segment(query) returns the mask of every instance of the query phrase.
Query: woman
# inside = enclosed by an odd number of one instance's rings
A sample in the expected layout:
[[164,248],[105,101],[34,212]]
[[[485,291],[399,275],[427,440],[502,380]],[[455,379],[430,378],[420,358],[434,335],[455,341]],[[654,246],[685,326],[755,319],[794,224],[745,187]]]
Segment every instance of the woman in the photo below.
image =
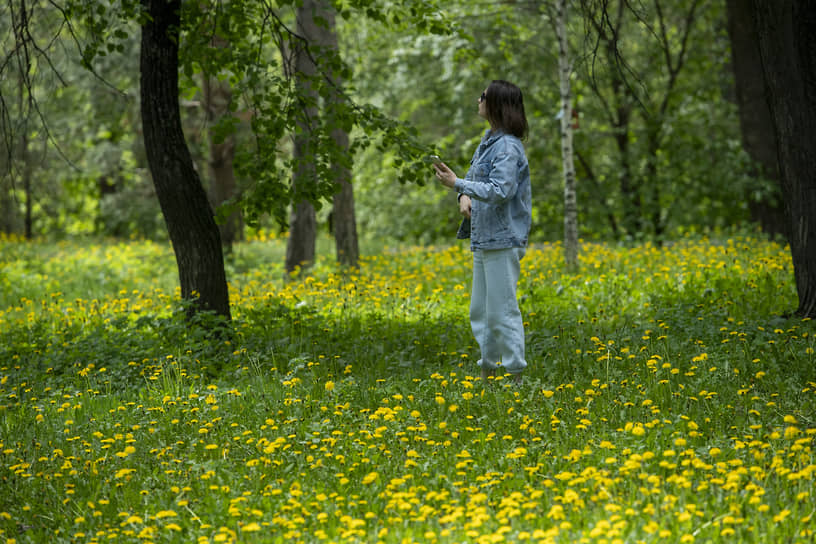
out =
[[442,184],[459,192],[459,212],[465,216],[457,236],[470,239],[473,256],[473,276],[470,315],[472,330],[481,350],[480,367],[483,380],[495,375],[499,365],[518,382],[522,371],[526,368],[524,329],[516,294],[521,260],[525,254],[531,222],[531,189],[528,163],[521,140],[526,137],[528,126],[524,110],[522,93],[518,87],[506,81],[494,80],[478,98],[478,112],[490,125],[473,156],[466,177],[462,180],[444,163],[434,164],[435,174]]

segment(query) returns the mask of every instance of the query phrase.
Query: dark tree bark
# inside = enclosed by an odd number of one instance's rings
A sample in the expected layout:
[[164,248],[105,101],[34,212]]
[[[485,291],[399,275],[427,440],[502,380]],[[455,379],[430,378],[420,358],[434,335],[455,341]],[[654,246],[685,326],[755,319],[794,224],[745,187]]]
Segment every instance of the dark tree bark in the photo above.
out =
[[314,41],[320,32],[315,20],[316,0],[304,0],[297,12],[297,34],[304,39],[294,42],[295,70],[295,83],[299,88],[303,101],[298,133],[294,136],[293,155],[295,169],[293,173],[293,184],[295,199],[290,220],[290,227],[285,264],[285,270],[289,275],[301,269],[310,267],[314,263],[317,227],[315,210],[308,197],[311,188],[316,186],[316,167],[311,160],[314,155],[311,149],[313,127],[317,122],[319,97],[313,87],[312,80],[318,72],[308,49],[309,43]]
[[762,66],[754,21],[751,11],[752,0],[727,0],[728,28],[732,54],[732,65],[735,81],[735,92],[739,113],[743,147],[759,168],[752,175],[774,181],[776,191],[768,198],[758,200],[750,194],[746,195],[752,220],[760,225],[763,231],[770,235],[784,235],[787,239],[789,228],[779,189],[779,169],[777,159],[777,144],[771,112],[766,98]]
[[178,72],[178,44],[180,28],[180,0],[141,0],[149,19],[142,28],[140,68],[141,72],[141,110],[146,154],[159,201],[176,257],[179,273],[182,299],[192,302],[190,309],[191,314],[204,310],[214,311],[217,315],[230,319],[229,298],[219,232],[206,193],[194,168],[181,125],[179,103]]
[[777,149],[782,193],[790,223],[790,245],[799,300],[798,314],[804,317],[816,317],[816,31],[816,3],[811,0],[753,0],[753,12],[758,38],[767,95],[778,144]]

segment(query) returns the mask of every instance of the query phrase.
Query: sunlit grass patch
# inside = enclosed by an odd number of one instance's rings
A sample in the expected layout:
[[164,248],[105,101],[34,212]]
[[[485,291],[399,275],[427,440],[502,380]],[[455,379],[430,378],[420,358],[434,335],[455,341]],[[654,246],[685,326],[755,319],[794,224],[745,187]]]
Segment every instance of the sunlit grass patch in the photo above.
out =
[[[0,315],[0,539],[18,541],[112,541],[473,542],[518,541],[547,542],[810,542],[813,538],[816,420],[816,383],[813,323],[781,315],[795,306],[791,264],[785,248],[749,237],[721,241],[688,241],[663,248],[584,245],[580,270],[565,274],[559,244],[531,248],[524,260],[519,297],[527,326],[529,370],[521,387],[504,378],[483,382],[474,363],[479,355],[467,321],[470,255],[463,247],[412,248],[366,257],[359,270],[342,272],[324,259],[305,280],[284,281],[279,264],[264,262],[282,240],[259,240],[239,246],[230,271],[235,334],[215,339],[181,320],[173,287],[152,281],[163,276],[173,255],[151,244],[42,247],[6,240],[0,254],[16,278],[47,276],[47,287],[4,287]],[[91,291],[89,271],[107,276]]]

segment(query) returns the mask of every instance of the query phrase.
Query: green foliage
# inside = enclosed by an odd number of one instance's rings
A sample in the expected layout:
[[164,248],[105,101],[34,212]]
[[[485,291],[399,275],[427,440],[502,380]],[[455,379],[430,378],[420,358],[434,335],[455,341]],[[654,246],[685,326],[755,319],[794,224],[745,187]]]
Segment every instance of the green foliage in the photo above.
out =
[[[204,73],[229,81],[233,89],[232,116],[220,120],[214,131],[216,139],[237,135],[235,166],[244,198],[230,204],[243,208],[253,226],[268,224],[268,214],[284,227],[290,202],[304,196],[320,206],[333,195],[332,164],[352,165],[361,236],[370,240],[429,241],[449,240],[457,222],[456,208],[442,190],[422,187],[433,176],[422,158],[430,152],[440,154],[459,175],[464,175],[476,141],[487,126],[476,114],[476,98],[491,78],[511,79],[523,88],[531,132],[526,145],[534,183],[533,237],[539,241],[562,238],[563,192],[558,125],[557,47],[547,3],[360,0],[334,1],[341,51],[312,46],[320,73],[311,83],[321,107],[340,94],[342,104],[314,120],[316,176],[314,186],[292,187],[291,142],[307,102],[291,78],[291,46],[297,43],[294,0],[268,3],[236,0],[228,2],[183,2],[180,66],[185,134],[200,173],[208,172],[207,123],[200,106]],[[573,88],[580,121],[574,144],[586,163],[578,163],[579,224],[586,239],[626,238],[622,225],[632,216],[621,190],[622,157],[613,140],[618,132],[609,119],[611,79],[622,72],[632,114],[627,136],[632,174],[643,200],[644,231],[632,237],[654,235],[653,218],[670,234],[743,224],[748,219],[748,200],[772,199],[777,194],[773,185],[752,175],[754,169],[741,149],[735,106],[728,101],[732,85],[723,5],[701,2],[685,49],[685,63],[670,94],[664,93],[670,76],[660,51],[658,18],[651,6],[627,3],[617,64],[607,57],[589,20],[599,2],[571,4],[569,34],[574,65]],[[138,104],[139,26],[143,18],[141,3],[133,0],[88,2],[72,0],[50,3],[33,1],[30,25],[32,63],[27,73],[16,61],[4,64],[0,87],[3,104],[3,173],[0,204],[19,229],[26,198],[23,192],[23,164],[32,167],[35,234],[93,233],[117,236],[160,237],[156,222],[161,222],[140,139]],[[687,1],[662,6],[671,53],[677,58]],[[334,126],[352,131],[351,152],[342,153],[330,136]],[[0,31],[12,44],[14,35],[9,21],[0,17]],[[649,135],[659,126],[658,149],[649,149]],[[28,160],[22,160],[21,135],[28,136]],[[26,81],[38,110],[27,109]],[[344,85],[335,89],[329,75],[343,75]],[[116,188],[110,195],[99,192],[104,183]],[[656,116],[665,97],[666,115]]]
[[[655,234],[650,220],[657,216],[667,233],[738,225],[748,221],[748,193],[768,194],[770,185],[751,176],[752,167],[741,148],[736,106],[728,100],[733,82],[728,62],[729,50],[722,5],[702,3],[686,46],[684,67],[678,74],[671,93],[665,93],[669,77],[657,38],[657,18],[650,5],[626,5],[618,62],[610,62],[589,21],[590,9],[609,4],[589,2],[571,6],[569,19],[574,101],[579,117],[574,141],[577,154],[579,224],[583,238],[627,238],[622,226],[635,214],[643,215],[642,237]],[[446,15],[458,24],[450,35],[417,37],[410,33],[382,32],[364,20],[345,25],[344,55],[354,67],[357,91],[383,105],[389,113],[410,121],[459,175],[464,176],[477,139],[487,125],[477,116],[476,97],[491,79],[510,79],[523,88],[531,135],[525,143],[531,166],[534,201],[532,236],[539,240],[560,240],[563,230],[563,189],[558,112],[557,44],[547,4],[500,3],[489,7],[473,2],[448,2]],[[382,177],[388,176],[388,157],[366,155],[354,175],[361,201],[357,213],[373,239],[386,235],[401,240],[413,231],[424,232],[424,238],[439,233],[449,241],[452,231],[438,228],[455,218],[456,210],[450,201],[439,202],[426,191],[389,187],[399,198],[379,198]],[[632,182],[641,186],[642,210],[629,210],[621,190],[622,159],[614,143],[617,130],[608,118],[615,105],[609,89],[612,76],[623,77],[632,102],[620,104],[632,110],[628,136]],[[663,6],[673,58],[678,57],[687,1]],[[648,135],[656,123],[660,126],[659,145],[652,159]],[[381,217],[406,217],[414,217],[410,232],[394,221],[383,221]],[[668,100],[666,118],[657,115],[664,97]],[[405,201],[422,204],[405,207]]]
[[[334,48],[308,43],[307,54],[314,61],[317,73],[313,77],[297,76],[308,81],[300,86],[293,81],[292,48],[303,47],[293,22],[295,2],[278,2],[274,7],[255,2],[234,1],[217,7],[187,2],[182,18],[186,32],[181,53],[182,70],[191,88],[199,72],[228,77],[236,97],[232,108],[242,107],[252,112],[252,145],[242,147],[236,154],[236,170],[241,178],[252,181],[244,188],[242,203],[249,225],[257,225],[260,218],[270,212],[281,226],[287,224],[288,205],[304,198],[319,207],[337,191],[333,173],[339,164],[350,169],[357,152],[375,143],[381,149],[393,150],[397,157],[393,165],[400,182],[418,182],[423,160],[430,148],[420,143],[413,128],[389,118],[375,107],[355,101],[351,95],[350,70]],[[358,1],[339,4],[339,13],[344,19],[360,13],[378,24],[407,25],[432,32],[443,32],[436,3],[426,1],[395,4]],[[304,130],[308,125],[311,155],[303,159],[314,169],[313,183],[292,186],[291,175],[301,167],[280,143]],[[357,128],[349,151],[339,146],[331,135],[337,128],[349,132]],[[234,122],[218,126],[223,135],[236,127]],[[318,107],[320,115],[308,117],[306,110]],[[303,91],[305,87],[317,94],[317,103]]]
[[686,240],[662,247],[585,244],[580,270],[564,273],[558,244],[532,247],[523,261],[519,295],[526,324],[529,367],[520,386],[478,378],[478,352],[467,322],[469,255],[461,246],[394,249],[363,258],[359,271],[340,271],[323,258],[303,281],[283,281],[280,258],[286,241],[259,239],[236,246],[230,273],[234,317],[230,336],[216,339],[179,317],[178,294],[172,294],[172,251],[159,244],[42,244],[0,240],[0,326],[0,538],[18,542],[143,539],[155,541],[256,541],[274,532],[296,542],[326,541],[565,541],[810,542],[813,537],[816,336],[812,322],[781,316],[796,303],[788,249],[748,235]]
[[[357,151],[373,144],[396,153],[395,169],[401,182],[418,182],[428,147],[419,141],[413,129],[384,115],[377,108],[351,98],[350,72],[335,50],[311,44],[308,53],[316,61],[318,72],[309,84],[318,94],[320,103],[334,103],[328,114],[313,120],[314,154],[306,159],[317,167],[314,184],[292,188],[291,175],[298,167],[288,153],[287,140],[299,130],[309,100],[292,80],[291,50],[302,38],[295,34],[294,13],[297,1],[269,2],[183,2],[180,62],[184,98],[199,98],[202,73],[228,79],[234,90],[234,101],[230,106],[236,115],[251,111],[251,136],[244,135],[235,166],[244,186],[242,203],[251,225],[270,212],[282,226],[287,223],[287,206],[304,197],[319,206],[337,190],[331,173],[337,165],[350,167]],[[49,145],[61,145],[65,139],[78,144],[62,153],[77,167],[58,179],[75,187],[71,196],[81,202],[81,206],[67,208],[67,220],[80,217],[75,227],[61,223],[44,225],[37,232],[86,232],[95,230],[114,235],[155,236],[156,200],[144,191],[145,164],[131,104],[122,109],[123,94],[138,95],[139,26],[144,18],[141,2],[80,2],[68,0],[43,9],[45,14],[29,21],[32,30],[66,47],[60,51],[70,60],[70,44],[83,67],[93,73],[99,80],[60,63],[52,64],[47,72],[67,84],[66,75],[85,81],[77,90],[59,89],[58,94],[70,102],[42,119],[50,126],[64,122],[71,125],[54,133]],[[436,2],[428,0],[395,3],[362,0],[336,3],[341,18],[367,17],[381,25],[440,33],[448,28]],[[330,134],[336,127],[359,134],[349,152],[337,146]],[[93,128],[107,137],[92,136],[76,115],[77,104],[98,122]],[[222,120],[214,132],[217,140],[240,129],[236,119]],[[200,126],[191,123],[187,133],[197,161],[203,165],[208,157],[195,152]],[[95,193],[95,187],[104,180],[115,185],[118,193],[108,198]],[[96,160],[101,152],[112,158],[128,153],[138,161],[135,165],[126,160]],[[54,88],[31,86],[31,93],[51,94]],[[139,203],[130,209],[120,205],[132,199]],[[347,82],[338,86],[331,81],[336,75]],[[43,176],[58,169],[49,162]],[[38,183],[37,193],[46,193]],[[13,94],[4,88],[3,96]]]

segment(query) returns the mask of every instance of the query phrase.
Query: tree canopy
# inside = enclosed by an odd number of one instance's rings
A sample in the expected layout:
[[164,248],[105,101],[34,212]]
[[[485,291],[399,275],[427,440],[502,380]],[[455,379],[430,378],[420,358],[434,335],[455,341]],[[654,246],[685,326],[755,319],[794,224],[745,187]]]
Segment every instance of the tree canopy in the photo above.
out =
[[[223,116],[214,131],[221,136],[237,132],[236,169],[250,224],[266,225],[266,217],[285,225],[287,205],[301,195],[320,205],[336,190],[328,172],[333,161],[353,162],[358,217],[363,237],[427,241],[447,238],[456,219],[443,195],[420,187],[431,176],[421,159],[432,146],[462,172],[483,126],[474,111],[475,97],[488,80],[500,77],[516,81],[524,91],[532,124],[528,152],[535,167],[535,235],[539,240],[560,238],[562,215],[558,122],[557,43],[551,14],[544,2],[502,3],[434,2],[336,2],[340,50],[310,49],[319,69],[314,85],[320,101],[339,91],[345,98],[341,111],[330,119],[352,132],[349,154],[331,146],[329,118],[314,120],[315,137],[322,143],[310,161],[317,169],[316,184],[295,188],[289,183],[295,160],[289,150],[304,103],[292,81],[292,44],[299,39],[294,26],[294,2],[235,1],[183,3],[180,56],[181,98],[188,144],[201,173],[207,160],[201,108],[201,72],[215,74],[233,86],[232,116]],[[575,5],[567,35],[574,60],[575,134],[581,235],[587,237],[623,237],[734,225],[749,219],[748,200],[768,193],[751,173],[741,146],[733,96],[724,8],[719,3],[695,1],[602,14],[591,1]],[[37,233],[93,232],[161,236],[136,118],[138,66],[134,63],[142,14],[139,2],[41,2],[5,3],[7,44],[16,33],[21,47],[9,50],[3,69],[4,171],[3,200],[21,206],[20,134],[28,133],[28,152],[34,156],[32,196]],[[336,90],[325,74],[342,73],[344,86]],[[231,46],[213,47],[210,40],[216,35]],[[116,187],[100,195],[102,182]],[[30,120],[22,132],[21,118]]]

